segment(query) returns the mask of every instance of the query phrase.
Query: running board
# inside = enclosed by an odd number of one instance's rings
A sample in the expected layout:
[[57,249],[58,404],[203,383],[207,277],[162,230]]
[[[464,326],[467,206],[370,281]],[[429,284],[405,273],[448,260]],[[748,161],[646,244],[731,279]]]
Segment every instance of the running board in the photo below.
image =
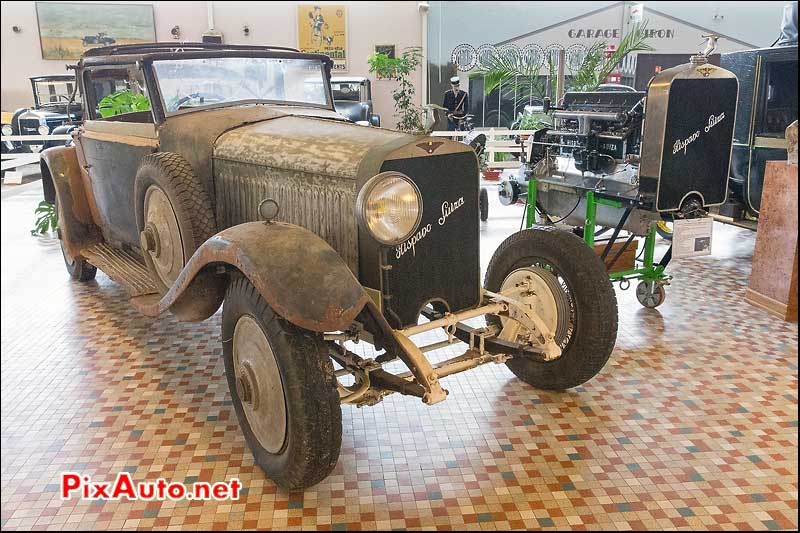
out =
[[100,243],[81,251],[81,255],[85,257],[88,262],[101,270],[117,283],[124,287],[132,297],[142,296],[150,294],[158,294],[158,289],[151,277],[145,264],[132,254],[113,247],[105,243]]

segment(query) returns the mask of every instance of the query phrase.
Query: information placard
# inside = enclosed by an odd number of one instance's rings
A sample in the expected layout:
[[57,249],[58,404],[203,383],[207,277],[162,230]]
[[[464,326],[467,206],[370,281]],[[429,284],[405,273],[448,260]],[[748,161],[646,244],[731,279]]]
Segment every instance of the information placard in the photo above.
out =
[[674,222],[672,243],[673,247],[672,256],[677,259],[681,258],[706,256],[711,254],[712,244],[713,220],[711,217],[703,217],[694,219],[679,219]]

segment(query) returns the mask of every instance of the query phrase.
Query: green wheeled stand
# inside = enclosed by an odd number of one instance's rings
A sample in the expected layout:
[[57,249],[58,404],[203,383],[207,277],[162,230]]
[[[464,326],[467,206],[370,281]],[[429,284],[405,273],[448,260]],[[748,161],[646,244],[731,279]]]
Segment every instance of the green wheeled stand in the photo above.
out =
[[[657,226],[654,220],[645,237],[643,255],[641,259],[636,258],[634,268],[621,271],[611,271],[614,264],[633,242],[636,236],[631,234],[610,261],[606,260],[619,236],[620,232],[636,203],[633,199],[628,205],[623,201],[604,197],[601,193],[591,190],[585,190],[586,203],[585,222],[583,228],[583,240],[593,249],[595,244],[596,214],[597,206],[602,205],[623,210],[619,223],[615,228],[601,255],[601,259],[606,262],[611,282],[617,282],[623,290],[628,288],[632,280],[639,280],[636,290],[637,299],[645,308],[655,308],[662,304],[666,297],[665,286],[669,284],[671,277],[664,272],[671,259],[671,246],[659,261],[655,262],[655,246],[657,235]],[[525,226],[529,228],[536,224],[537,180],[531,178],[528,183],[525,219]]]

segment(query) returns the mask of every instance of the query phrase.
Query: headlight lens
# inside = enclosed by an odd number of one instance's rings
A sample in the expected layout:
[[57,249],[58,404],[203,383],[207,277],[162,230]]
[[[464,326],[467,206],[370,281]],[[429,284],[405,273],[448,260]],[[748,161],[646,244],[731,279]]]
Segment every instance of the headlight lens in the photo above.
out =
[[360,221],[375,239],[384,244],[395,245],[407,240],[416,230],[421,220],[423,208],[420,192],[410,178],[398,172],[384,172],[375,176],[368,181],[359,193],[357,201],[357,211]]
[[41,135],[48,135],[50,132],[50,128],[46,125],[40,125],[38,129],[38,133]]
[[5,124],[3,125],[2,126],[2,135],[7,136],[9,136],[13,134],[13,129],[11,125],[9,124]]

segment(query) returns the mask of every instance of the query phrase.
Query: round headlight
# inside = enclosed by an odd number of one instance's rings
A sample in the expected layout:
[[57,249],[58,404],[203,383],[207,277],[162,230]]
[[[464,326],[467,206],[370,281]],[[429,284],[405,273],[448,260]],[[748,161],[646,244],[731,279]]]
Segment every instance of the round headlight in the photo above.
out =
[[13,129],[11,125],[9,124],[5,124],[3,125],[2,126],[2,135],[7,136],[11,136],[13,133]]
[[44,125],[39,126],[38,131],[39,134],[42,135],[48,135],[50,132],[50,128],[46,125],[42,124]]
[[398,172],[383,172],[371,178],[359,192],[357,202],[357,213],[360,221],[375,239],[385,245],[396,245],[408,239],[416,230],[421,220],[423,208],[421,196],[418,188],[408,177]]

